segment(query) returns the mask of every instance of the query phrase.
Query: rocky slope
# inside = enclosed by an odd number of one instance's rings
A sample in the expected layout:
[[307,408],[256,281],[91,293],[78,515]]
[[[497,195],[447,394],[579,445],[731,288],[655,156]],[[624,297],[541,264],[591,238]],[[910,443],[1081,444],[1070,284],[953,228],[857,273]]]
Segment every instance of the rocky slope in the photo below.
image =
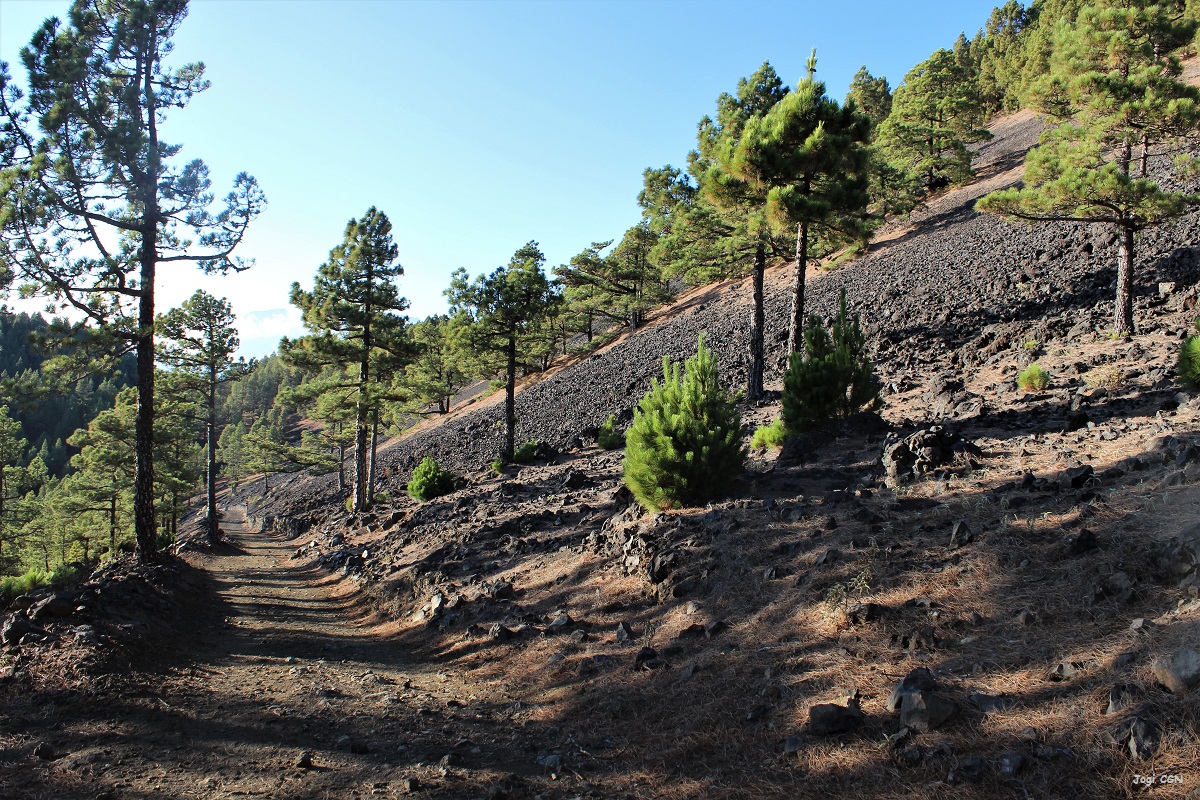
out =
[[[702,290],[661,313],[648,328],[531,382],[518,395],[519,436],[553,444],[547,459],[497,475],[483,468],[499,447],[499,408],[480,403],[392,444],[385,452],[393,503],[357,518],[328,505],[329,484],[299,482],[258,502],[267,524],[305,530],[294,556],[354,580],[405,627],[399,641],[481,683],[524,697],[512,722],[533,739],[532,764],[575,776],[574,790],[670,797],[761,797],[853,791],[869,796],[1194,796],[1200,789],[1200,672],[1196,513],[1200,506],[1200,401],[1179,391],[1171,373],[1178,341],[1194,324],[1200,214],[1139,238],[1135,337],[1119,343],[1108,339],[1116,240],[1099,225],[1012,225],[972,211],[974,198],[1019,179],[1020,158],[1040,130],[1034,117],[1006,119],[978,158],[981,181],[938,198],[845,269],[813,276],[809,295],[815,311],[830,314],[842,289],[863,320],[885,392],[883,410],[753,457],[743,481],[710,507],[643,518],[619,484],[620,454],[597,450],[589,435],[611,413],[627,416],[660,368],[662,354],[685,359],[702,331],[734,387],[743,380],[748,285],[737,282]],[[428,452],[466,475],[465,488],[422,507],[400,496],[410,466]],[[767,317],[776,353],[784,337],[786,268],[770,274]],[[1052,375],[1048,390],[1028,395],[1016,387],[1016,373],[1035,360]],[[747,430],[779,413],[769,402],[746,410]],[[779,381],[781,356],[767,376]]]

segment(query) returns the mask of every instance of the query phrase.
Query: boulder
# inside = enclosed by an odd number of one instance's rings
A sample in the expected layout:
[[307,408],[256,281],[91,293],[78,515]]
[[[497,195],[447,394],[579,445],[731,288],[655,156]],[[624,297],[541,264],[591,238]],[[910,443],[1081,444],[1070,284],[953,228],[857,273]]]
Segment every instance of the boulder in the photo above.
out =
[[1192,649],[1183,649],[1169,656],[1161,657],[1154,662],[1152,669],[1156,679],[1170,691],[1174,694],[1184,694],[1200,685],[1200,652]]

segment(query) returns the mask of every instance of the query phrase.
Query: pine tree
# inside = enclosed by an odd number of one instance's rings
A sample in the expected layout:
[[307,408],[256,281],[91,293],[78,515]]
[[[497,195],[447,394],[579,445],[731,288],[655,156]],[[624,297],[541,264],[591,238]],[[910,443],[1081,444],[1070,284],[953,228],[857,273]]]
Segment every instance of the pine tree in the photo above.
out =
[[247,431],[244,422],[240,419],[235,422],[224,425],[218,440],[218,457],[221,463],[222,470],[228,477],[233,487],[237,487],[246,473],[246,465],[248,457],[245,451],[244,440]]
[[858,316],[849,316],[844,288],[840,296],[839,312],[828,332],[818,316],[811,314],[804,335],[804,353],[792,353],[784,382],[782,401],[782,420],[786,435],[791,436],[813,428],[832,418],[844,418],[878,403],[878,389],[870,362],[865,357],[865,337],[861,330]]
[[1178,217],[1200,203],[1200,195],[1166,188],[1148,172],[1151,160],[1178,154],[1183,142],[1194,141],[1200,126],[1200,91],[1181,80],[1181,66],[1174,49],[1194,39],[1198,23],[1181,16],[1175,4],[1133,0],[1100,0],[1082,8],[1072,24],[1063,19],[1056,30],[1050,72],[1037,88],[1043,112],[1060,122],[1044,131],[1040,144],[1026,158],[1025,186],[991,193],[977,203],[978,210],[1033,221],[1070,221],[1111,224],[1119,236],[1113,333],[1118,337],[1133,334],[1133,279],[1136,233]]
[[203,409],[207,455],[206,490],[209,539],[215,542],[219,536],[219,524],[216,500],[218,425],[217,400],[221,385],[242,379],[254,367],[243,359],[233,359],[240,343],[234,323],[235,318],[228,300],[216,298],[202,290],[197,290],[184,304],[162,316],[158,323],[161,334],[160,359],[175,369],[175,374],[182,382],[181,389],[197,396]]
[[432,405],[442,414],[450,413],[452,400],[470,381],[461,331],[455,329],[447,315],[433,315],[412,326],[409,330],[416,352],[412,362],[405,367],[404,385],[414,395],[405,410],[418,414]]
[[167,111],[182,107],[208,86],[201,63],[173,69],[162,63],[187,12],[186,0],[128,0],[120,4],[75,0],[65,27],[56,19],[48,20],[21,55],[30,76],[30,95],[25,99],[0,63],[0,110],[5,122],[2,172],[0,176],[0,265],[101,329],[112,339],[136,351],[139,405],[136,426],[136,541],[141,558],[152,559],[156,551],[153,456],[155,348],[154,289],[159,268],[190,260],[209,272],[246,268],[231,255],[265,201],[253,177],[240,173],[222,211],[209,213],[211,181],[202,160],[171,166],[181,147],[159,139]]
[[624,481],[636,498],[645,508],[654,511],[701,503],[723,492],[743,468],[746,451],[740,441],[741,419],[727,392],[720,386],[716,361],[700,336],[696,355],[686,361],[681,376],[679,364],[663,357],[663,382],[653,381],[651,389],[639,403],[626,437]]
[[596,242],[571,259],[569,263],[555,268],[553,273],[565,288],[564,295],[568,310],[589,320],[586,330],[590,337],[593,321],[598,319],[637,330],[644,322],[648,311],[666,301],[670,296],[652,252],[658,238],[644,219],[628,230],[615,248],[612,241]]
[[26,441],[21,434],[21,428],[18,422],[9,416],[8,405],[0,405],[0,571],[15,557],[12,544],[9,538],[9,528],[13,521],[13,509],[11,504],[17,497],[17,484],[15,472],[19,469],[19,460],[24,453]]
[[687,175],[670,166],[644,172],[644,188],[638,199],[651,231],[660,236],[653,255],[662,263],[664,278],[680,277],[694,285],[749,273],[752,279],[752,303],[749,330],[749,363],[746,397],[753,401],[762,397],[765,368],[765,338],[764,281],[767,256],[785,256],[790,248],[789,237],[774,236],[752,197],[740,197],[729,186],[719,193],[720,203],[709,185],[720,153],[733,151],[749,119],[765,114],[789,92],[768,61],[752,75],[739,80],[736,95],[724,93],[718,98],[716,119],[706,116],[698,123],[697,148],[689,154]]
[[813,235],[821,233],[827,250],[852,241],[865,242],[872,228],[866,211],[869,199],[867,184],[869,121],[851,105],[843,107],[826,95],[824,83],[815,79],[816,51],[810,56],[806,78],[766,113],[749,119],[736,146],[720,149],[705,185],[718,202],[753,203],[764,224],[777,234],[795,230],[795,267],[787,352],[792,353],[801,347],[806,272]]
[[870,120],[873,129],[878,127],[890,115],[892,104],[892,93],[888,80],[884,76],[874,77],[864,64],[854,75],[846,99],[846,104],[853,102],[858,110]]
[[401,369],[412,353],[405,335],[407,300],[399,295],[394,280],[403,274],[403,267],[395,261],[398,253],[391,236],[392,226],[386,215],[372,206],[361,219],[348,221],[343,242],[331,251],[329,260],[319,268],[312,293],[293,283],[290,302],[302,310],[304,326],[314,333],[297,341],[282,340],[279,355],[286,362],[315,373],[325,367],[354,368],[354,373],[339,384],[350,391],[356,402],[354,496],[354,511],[360,511],[368,507],[373,490],[369,477],[375,454],[375,439],[381,403],[394,399],[386,376]]
[[969,144],[990,139],[992,134],[984,128],[984,107],[975,80],[951,50],[941,49],[909,72],[894,93],[891,114],[878,130],[876,141],[892,162],[903,166],[905,171],[920,176],[926,189],[934,189],[949,183],[961,183],[973,177]]
[[487,374],[503,374],[505,385],[505,438],[500,458],[503,463],[511,463],[515,452],[515,389],[518,355],[528,343],[528,336],[537,332],[539,325],[559,307],[562,294],[558,286],[548,279],[543,269],[545,259],[536,242],[530,241],[515,252],[507,266],[499,267],[489,275],[480,275],[470,282],[466,270],[460,268],[453,273],[451,285],[446,291],[452,317],[467,333],[471,348],[479,357]]

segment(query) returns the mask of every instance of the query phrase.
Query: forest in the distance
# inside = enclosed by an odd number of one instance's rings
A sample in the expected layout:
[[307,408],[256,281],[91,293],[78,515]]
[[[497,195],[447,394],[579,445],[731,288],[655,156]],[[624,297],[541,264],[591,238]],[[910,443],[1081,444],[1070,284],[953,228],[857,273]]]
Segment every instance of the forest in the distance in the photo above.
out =
[[[407,318],[390,219],[377,207],[352,220],[310,280],[290,288],[308,335],[281,341],[277,354],[250,363],[239,359],[235,321],[227,301],[200,291],[177,309],[154,307],[153,270],[166,260],[189,260],[210,273],[241,269],[234,250],[267,200],[252,176],[240,174],[222,209],[210,210],[212,192],[203,163],[173,164],[173,146],[158,141],[154,123],[205,88],[201,66],[165,64],[166,42],[186,17],[186,1],[151,2],[76,3],[68,24],[36,32],[22,56],[35,81],[24,91],[1,69],[0,284],[47,297],[67,315],[53,320],[5,311],[0,317],[0,505],[0,589],[10,594],[81,572],[122,549],[148,559],[172,541],[183,513],[197,502],[215,537],[217,487],[296,471],[336,475],[349,509],[364,510],[376,500],[377,443],[432,415],[449,413],[466,388],[482,383],[504,389],[506,438],[496,468],[520,458],[513,397],[518,381],[564,357],[604,345],[689,288],[748,275],[754,288],[744,398],[761,399],[769,344],[762,311],[764,272],[770,264],[791,263],[794,275],[785,353],[803,357],[806,333],[805,274],[811,263],[831,269],[850,264],[886,220],[903,217],[931,196],[974,179],[970,157],[996,116],[1031,108],[1051,123],[1027,167],[1027,186],[986,197],[979,209],[1029,220],[1080,220],[1110,224],[1122,243],[1111,330],[1118,338],[1134,331],[1132,288],[1136,233],[1180,216],[1198,203],[1197,196],[1158,185],[1146,170],[1150,159],[1181,153],[1200,123],[1200,95],[1181,79],[1180,59],[1192,53],[1200,14],[1192,1],[1012,0],[995,9],[980,30],[933,53],[895,84],[862,68],[842,101],[828,96],[815,52],[797,86],[786,86],[768,62],[736,81],[699,120],[695,147],[678,166],[647,167],[638,199],[642,220],[624,232],[603,231],[567,263],[549,267],[535,240],[517,250],[508,263],[475,277],[459,269],[445,291],[451,311],[417,321]],[[105,13],[131,24],[105,26]]]

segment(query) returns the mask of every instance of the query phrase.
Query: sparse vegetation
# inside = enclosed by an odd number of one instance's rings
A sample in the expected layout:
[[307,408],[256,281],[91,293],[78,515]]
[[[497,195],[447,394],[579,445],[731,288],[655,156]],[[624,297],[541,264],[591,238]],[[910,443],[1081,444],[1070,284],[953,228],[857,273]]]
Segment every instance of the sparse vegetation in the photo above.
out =
[[658,511],[708,500],[727,488],[731,480],[742,470],[746,452],[738,442],[741,420],[726,391],[719,384],[716,361],[700,336],[696,355],[686,361],[681,375],[679,363],[673,364],[664,356],[662,383],[656,380],[635,411],[634,421],[628,433],[624,471],[625,481],[639,503],[649,510]]
[[597,443],[602,449],[609,450],[615,450],[625,448],[625,435],[616,430],[617,421],[615,415],[610,415],[600,428],[597,437]]
[[1044,391],[1049,384],[1050,375],[1041,367],[1036,362],[1031,364],[1018,375],[1018,384],[1021,389],[1027,392],[1034,393]]
[[411,479],[407,485],[408,494],[417,501],[423,503],[451,492],[456,488],[457,478],[453,473],[443,470],[432,456],[426,456],[414,471]]
[[[1195,335],[1187,338],[1180,345],[1177,363],[1177,375],[1181,383],[1188,388],[1194,391],[1200,390],[1200,335]],[[1200,318],[1196,323],[1196,327],[1200,331]]]
[[516,463],[525,464],[531,463],[535,460],[539,444],[536,440],[528,440],[514,450],[512,461]]
[[778,418],[769,425],[757,427],[751,442],[751,449],[781,448],[787,437],[782,418]]
[[75,582],[78,578],[78,571],[72,565],[64,565],[54,570],[50,571],[34,568],[19,576],[6,576],[0,579],[0,600],[6,601],[39,588],[61,586]]

